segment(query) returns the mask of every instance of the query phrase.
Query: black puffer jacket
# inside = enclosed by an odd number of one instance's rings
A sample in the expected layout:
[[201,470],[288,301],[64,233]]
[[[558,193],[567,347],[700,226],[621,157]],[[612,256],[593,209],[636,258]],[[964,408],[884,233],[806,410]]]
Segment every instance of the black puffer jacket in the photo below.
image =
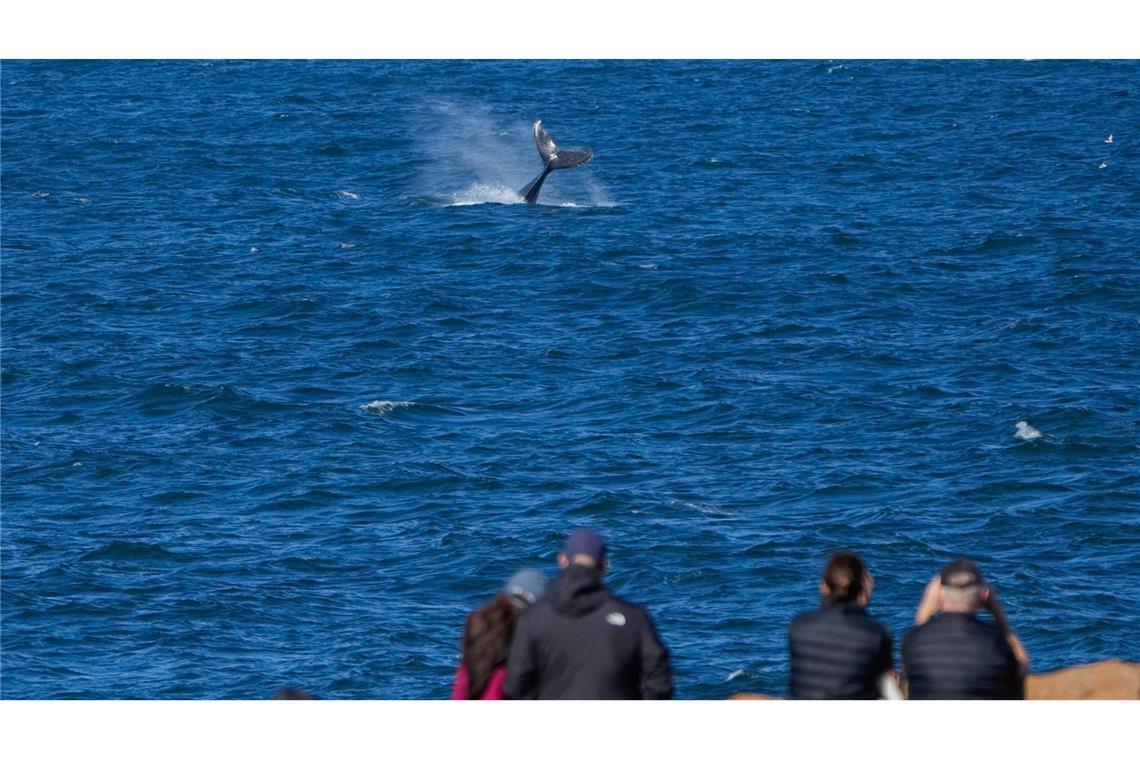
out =
[[518,622],[508,659],[504,695],[514,699],[666,699],[672,696],[672,674],[667,651],[659,639],[647,614],[639,607],[616,598],[602,585],[600,573],[584,566],[570,565],[552,585],[548,597],[525,612]]
[[977,699],[1024,699],[1024,684],[1017,661],[1005,636],[994,624],[980,621],[973,614],[944,612],[905,634],[902,650],[904,667],[909,683],[909,698],[913,700],[926,699],[954,700]]
[[789,697],[796,699],[878,699],[879,693],[878,682],[881,676],[893,668],[891,636],[888,631],[868,614],[864,607],[854,604],[828,604],[819,609],[798,615],[789,627],[790,667]]

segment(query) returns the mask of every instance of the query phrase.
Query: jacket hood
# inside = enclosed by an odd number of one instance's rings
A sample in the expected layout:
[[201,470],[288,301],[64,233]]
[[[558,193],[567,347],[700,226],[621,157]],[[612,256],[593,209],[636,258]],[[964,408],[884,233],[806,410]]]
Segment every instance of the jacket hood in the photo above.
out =
[[571,617],[581,617],[598,608],[610,598],[608,590],[602,585],[601,574],[595,569],[579,565],[572,565],[565,569],[551,587],[548,598],[552,607],[560,614]]

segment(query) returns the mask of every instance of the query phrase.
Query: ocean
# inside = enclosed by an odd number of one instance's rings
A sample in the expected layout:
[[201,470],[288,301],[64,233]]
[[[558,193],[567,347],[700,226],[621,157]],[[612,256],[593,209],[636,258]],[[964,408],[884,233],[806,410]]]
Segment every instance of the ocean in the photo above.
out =
[[[678,699],[718,699],[743,691],[783,694],[788,674],[786,627],[796,613],[816,606],[818,577],[830,552],[850,548],[865,558],[877,583],[870,609],[901,641],[929,578],[959,554],[979,562],[1039,671],[1115,657],[1140,661],[1140,258],[1140,62],[1129,61],[5,61],[1,69],[0,554],[0,696],[7,699],[261,699],[288,685],[331,699],[445,699],[450,692],[464,619],[521,566],[554,572],[560,541],[573,526],[595,527],[610,543],[614,592],[647,608],[673,657]],[[541,170],[530,126],[538,118],[560,146],[595,149],[589,165],[552,174],[535,206],[515,194]],[[1019,421],[1043,435],[1018,437]]]

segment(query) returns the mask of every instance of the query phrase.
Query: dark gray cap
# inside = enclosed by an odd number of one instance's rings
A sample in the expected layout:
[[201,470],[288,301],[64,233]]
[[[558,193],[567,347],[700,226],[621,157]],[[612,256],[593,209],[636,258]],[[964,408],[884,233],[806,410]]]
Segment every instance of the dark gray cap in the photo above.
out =
[[530,568],[525,568],[515,573],[502,588],[502,592],[519,598],[529,604],[535,604],[546,596],[549,584],[549,580],[545,574],[538,570]]
[[970,559],[960,558],[944,566],[940,575],[941,585],[953,588],[966,588],[985,582],[978,568]]

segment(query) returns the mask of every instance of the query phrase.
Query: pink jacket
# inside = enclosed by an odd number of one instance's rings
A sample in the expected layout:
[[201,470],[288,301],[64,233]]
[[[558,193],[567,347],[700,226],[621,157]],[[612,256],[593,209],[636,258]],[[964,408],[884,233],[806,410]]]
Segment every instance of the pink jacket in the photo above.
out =
[[[501,665],[494,669],[487,685],[479,699],[484,700],[503,700],[503,683],[505,679],[506,670],[505,665]],[[456,700],[466,700],[469,686],[468,676],[465,664],[461,663],[457,671],[451,699]]]

